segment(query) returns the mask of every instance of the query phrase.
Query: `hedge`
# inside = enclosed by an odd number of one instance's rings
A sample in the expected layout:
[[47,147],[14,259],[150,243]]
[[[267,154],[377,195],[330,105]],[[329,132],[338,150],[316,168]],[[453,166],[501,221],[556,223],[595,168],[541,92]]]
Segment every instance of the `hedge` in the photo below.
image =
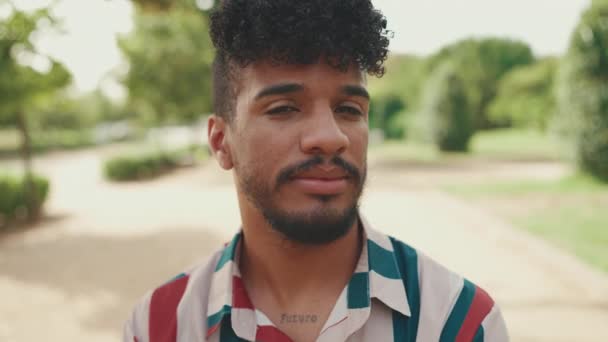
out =
[[571,141],[576,162],[582,170],[608,183],[608,40],[608,0],[592,2],[592,6],[584,13],[580,22],[571,39],[569,50],[561,62],[558,75],[558,113],[555,124],[565,137]]
[[187,148],[165,152],[147,152],[139,154],[133,154],[111,158],[104,163],[103,171],[106,178],[113,181],[132,181],[150,179],[158,176],[180,167],[192,165],[205,159],[208,155],[207,151],[199,147],[189,147]]
[[461,76],[453,64],[446,62],[435,71],[431,76],[426,86],[422,108],[422,114],[427,116],[430,139],[442,151],[468,151],[470,140],[474,133],[474,123],[470,110],[467,96]]
[[26,193],[25,178],[11,175],[0,175],[0,228],[4,228],[12,223],[26,220],[37,216],[40,212],[44,203],[48,197],[49,189],[49,182],[47,179],[37,175],[33,176],[33,181],[35,189],[36,197],[33,202],[28,204],[26,200]]

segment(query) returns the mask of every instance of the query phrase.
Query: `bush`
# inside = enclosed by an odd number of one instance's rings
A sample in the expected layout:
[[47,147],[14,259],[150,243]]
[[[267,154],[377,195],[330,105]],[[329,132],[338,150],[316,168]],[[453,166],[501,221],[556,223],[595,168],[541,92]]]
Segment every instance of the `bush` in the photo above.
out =
[[577,163],[581,169],[598,178],[608,181],[608,85],[606,81],[608,77],[608,27],[608,1],[594,1],[590,9],[586,11],[572,37],[569,49],[567,54],[560,64],[558,78],[558,126],[572,142],[573,150]]
[[51,130],[44,132],[34,132],[32,135],[32,147],[35,152],[42,152],[52,150],[61,150],[74,149],[92,146],[95,144],[93,136],[89,130]]
[[43,177],[37,176],[33,176],[33,180],[36,196],[31,204],[26,202],[26,191],[25,178],[8,175],[0,175],[0,228],[8,226],[11,222],[20,221],[36,217],[40,212],[42,207],[48,196],[49,190],[49,181]]
[[494,122],[501,123],[518,128],[532,128],[544,131],[554,111],[554,102],[553,81],[557,63],[556,58],[547,58],[538,61],[534,64],[518,67],[511,71],[500,81],[497,95],[489,106],[489,117]]
[[405,135],[405,114],[407,105],[402,97],[394,94],[376,96],[370,103],[369,114],[369,123],[370,129],[380,129],[387,139],[402,139]]
[[402,111],[398,113],[391,116],[388,121],[385,130],[386,138],[389,139],[399,140],[407,138],[408,128],[408,121],[410,114],[406,111]]
[[459,41],[444,47],[437,53],[428,59],[428,69],[433,72],[444,63],[448,62],[455,63],[455,68],[461,73],[467,95],[470,114],[477,129],[485,129],[501,127],[502,122],[494,122],[488,115],[488,106],[495,97],[500,80],[511,70],[516,67],[530,64],[535,61],[531,48],[524,42],[515,40],[499,38],[489,38],[475,39],[471,38]]
[[142,156],[126,156],[118,157],[108,160],[104,166],[104,173],[107,178],[117,181],[126,181],[150,178],[156,176],[176,167],[176,163],[167,155],[163,153],[156,153]]
[[425,91],[422,109],[422,114],[427,118],[430,140],[434,142],[441,151],[467,151],[469,146],[469,142],[474,132],[474,124],[468,104],[468,100],[464,82],[452,63],[448,62],[437,69],[431,76],[427,84]]
[[139,155],[132,155],[115,157],[109,160],[104,163],[104,175],[109,179],[115,181],[130,181],[148,179],[156,177],[184,165],[191,165],[206,158],[207,154],[206,150],[194,146],[168,152],[150,152]]

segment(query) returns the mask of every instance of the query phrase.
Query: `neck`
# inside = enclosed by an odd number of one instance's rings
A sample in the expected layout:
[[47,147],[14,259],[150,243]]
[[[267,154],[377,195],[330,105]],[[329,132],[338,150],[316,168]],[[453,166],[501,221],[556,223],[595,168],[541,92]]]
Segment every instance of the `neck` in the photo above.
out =
[[323,292],[331,293],[340,292],[348,282],[356,266],[361,250],[361,233],[358,228],[358,219],[350,228],[346,235],[330,243],[322,245],[306,245],[290,241],[270,227],[266,220],[259,215],[243,215],[243,242],[241,251],[240,266],[243,279],[248,289],[255,293],[257,289],[264,289],[274,297],[273,301],[280,306],[289,306],[295,302],[304,301],[313,293],[319,294]]

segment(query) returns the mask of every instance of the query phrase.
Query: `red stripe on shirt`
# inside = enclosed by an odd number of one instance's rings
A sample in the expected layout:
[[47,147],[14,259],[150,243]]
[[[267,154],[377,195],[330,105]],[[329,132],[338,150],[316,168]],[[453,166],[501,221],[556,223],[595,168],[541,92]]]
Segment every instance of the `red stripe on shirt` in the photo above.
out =
[[273,326],[258,326],[257,328],[255,341],[264,342],[292,342],[292,340],[284,333],[277,328]]
[[219,329],[221,321],[220,322],[220,323],[215,324],[213,327],[209,328],[206,334],[206,337],[207,339]]
[[150,304],[149,331],[150,342],[175,342],[177,334],[177,307],[186,288],[189,278],[188,276],[184,276],[162,286],[155,290],[152,296]]
[[455,342],[468,342],[472,341],[479,327],[494,305],[494,300],[482,289],[476,286],[476,291],[468,312],[456,338]]
[[253,305],[248,296],[245,288],[241,278],[237,277],[238,276],[233,276],[233,309],[249,309],[254,310]]

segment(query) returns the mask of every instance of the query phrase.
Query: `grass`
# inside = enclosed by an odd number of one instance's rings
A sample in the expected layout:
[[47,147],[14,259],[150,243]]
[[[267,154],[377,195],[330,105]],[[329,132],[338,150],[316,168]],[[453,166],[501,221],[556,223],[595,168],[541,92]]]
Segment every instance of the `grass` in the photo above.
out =
[[[452,184],[443,186],[444,190],[466,199],[502,217],[513,224],[541,237],[576,255],[588,263],[608,273],[608,185],[582,174],[576,174],[554,181],[532,180],[519,180],[497,182],[489,180],[480,184]],[[471,150],[469,154],[461,153],[440,154],[431,146],[418,143],[399,141],[390,141],[370,147],[370,157],[386,161],[406,161],[425,162],[430,164],[472,160],[481,161],[555,161],[560,159],[562,148],[559,142],[538,132],[521,130],[496,130],[477,133],[471,143]]]
[[444,187],[447,191],[471,200],[506,218],[514,224],[550,241],[604,271],[608,273],[608,209],[608,185],[581,174],[576,174],[557,181],[529,181],[480,184],[473,186],[452,185]]
[[538,131],[532,130],[505,129],[500,130],[484,131],[476,133],[471,142],[471,150],[473,155],[501,159],[529,159],[552,160],[560,159],[562,153],[559,142],[555,138]]
[[608,192],[608,184],[605,184],[589,176],[580,174],[571,175],[554,182],[545,182],[536,180],[532,180],[513,182],[505,182],[471,185],[450,184],[443,187],[448,191],[462,195],[470,198],[481,197],[492,195],[509,196],[522,196],[534,193],[541,193],[549,195],[579,195],[602,194]]
[[500,130],[484,131],[479,132],[473,137],[470,147],[470,153],[440,153],[430,144],[408,141],[387,141],[380,144],[370,146],[369,152],[371,157],[382,160],[401,161],[407,160],[411,161],[436,162],[450,160],[464,160],[472,158],[498,160],[547,160],[551,161],[560,159],[562,148],[557,140],[538,131],[526,130],[504,129]]
[[574,203],[564,204],[553,210],[549,209],[543,212],[531,215],[527,217],[515,220],[516,225],[527,228],[531,232],[552,241],[559,246],[575,254],[590,264],[608,272],[608,215],[605,210],[608,201],[604,201],[603,206],[591,203]]
[[437,161],[441,159],[442,155],[430,145],[415,142],[399,141],[386,141],[381,144],[373,145],[370,146],[369,151],[370,157],[382,160],[389,160],[393,161],[410,160],[429,162]]

